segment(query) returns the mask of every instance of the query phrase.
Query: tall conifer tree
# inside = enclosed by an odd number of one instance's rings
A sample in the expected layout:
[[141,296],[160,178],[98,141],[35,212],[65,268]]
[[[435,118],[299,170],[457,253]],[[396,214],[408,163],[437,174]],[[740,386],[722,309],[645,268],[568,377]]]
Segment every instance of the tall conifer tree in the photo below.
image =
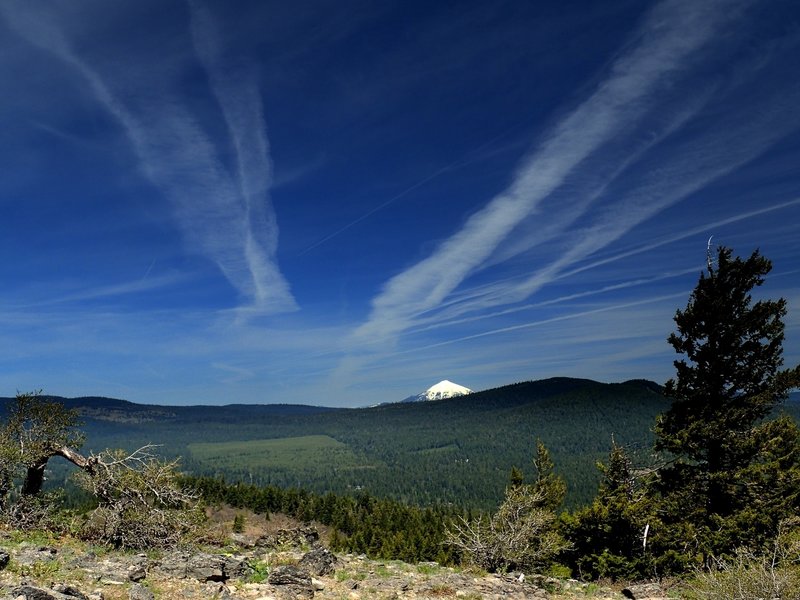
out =
[[[755,251],[748,259],[733,258],[731,249],[720,247],[714,259],[709,251],[707,272],[702,274],[686,308],[675,313],[676,332],[669,336],[669,343],[686,358],[675,361],[677,377],[667,382],[664,392],[674,401],[670,409],[658,419],[655,429],[657,450],[665,451],[674,457],[674,462],[659,472],[655,487],[662,497],[661,511],[667,524],[680,525],[672,533],[685,539],[672,541],[686,545],[690,536],[697,552],[721,553],[733,550],[732,544],[751,543],[772,533],[778,521],[795,510],[800,482],[779,475],[789,468],[797,469],[797,426],[788,419],[764,422],[772,411],[800,381],[800,367],[781,371],[786,305],[785,299],[752,301],[751,290],[762,285],[772,263]],[[753,495],[764,486],[764,477],[772,477],[772,494],[779,494],[789,503],[771,502],[773,514],[761,516],[759,525],[744,516],[759,498]],[[784,441],[778,451],[769,445],[778,438]],[[782,459],[782,468],[773,468]]]

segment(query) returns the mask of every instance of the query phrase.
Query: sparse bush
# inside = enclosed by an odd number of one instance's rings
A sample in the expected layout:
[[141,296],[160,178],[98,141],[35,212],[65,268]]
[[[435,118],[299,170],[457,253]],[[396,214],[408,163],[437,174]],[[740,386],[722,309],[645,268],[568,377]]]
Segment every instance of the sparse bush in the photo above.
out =
[[697,572],[695,577],[689,584],[688,597],[700,600],[750,600],[756,598],[768,598],[772,600],[797,600],[800,596],[800,518],[796,517],[782,522],[777,538],[770,553],[759,555],[750,550],[740,549],[732,560],[717,559],[709,569]]
[[22,495],[8,499],[0,511],[0,518],[5,524],[14,529],[25,531],[48,529],[59,529],[60,525],[58,512],[61,496],[61,492],[50,492],[33,496],[29,495]]
[[195,493],[178,485],[175,462],[162,462],[151,453],[151,445],[129,454],[122,451],[108,451],[86,457],[75,450],[83,441],[83,434],[76,429],[78,422],[78,412],[44,398],[37,392],[17,395],[0,430],[0,519],[9,526],[24,530],[43,528],[54,530],[59,528],[56,497],[53,493],[41,494],[45,470],[50,459],[59,456],[71,462],[81,470],[78,474],[79,483],[97,498],[99,505],[81,529],[84,536],[95,541],[126,548],[166,547],[175,543],[198,524],[202,516]]
[[489,518],[483,517],[471,522],[463,518],[454,524],[448,534],[447,542],[463,551],[473,563],[492,572],[512,570],[530,571],[543,565],[565,547],[563,539],[554,529],[555,515],[552,511],[541,506],[545,495],[527,485],[509,489],[505,500],[496,513]]
[[557,531],[555,509],[563,499],[565,491],[564,482],[553,473],[553,465],[546,448],[539,441],[534,464],[537,470],[537,481],[532,484],[523,484],[521,472],[515,469],[512,473],[512,481],[506,491],[506,497],[496,513],[489,517],[481,517],[472,521],[461,518],[452,525],[447,534],[447,542],[461,551],[475,564],[490,571],[520,570],[529,572],[546,566],[551,559],[568,545]]
[[169,547],[175,545],[186,535],[195,530],[204,516],[197,503],[197,494],[178,485],[177,462],[163,462],[150,453],[150,447],[145,447],[130,454],[120,451],[107,451],[88,459],[93,466],[78,475],[80,484],[97,497],[99,504],[86,523],[82,533],[85,538],[121,548]]

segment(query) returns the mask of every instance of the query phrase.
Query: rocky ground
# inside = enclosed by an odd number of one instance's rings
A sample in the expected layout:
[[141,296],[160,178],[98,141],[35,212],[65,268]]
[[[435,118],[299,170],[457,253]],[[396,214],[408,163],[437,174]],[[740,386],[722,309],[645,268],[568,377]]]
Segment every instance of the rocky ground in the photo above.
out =
[[666,592],[654,584],[614,588],[540,576],[524,577],[515,574],[495,575],[468,569],[446,568],[434,563],[412,565],[396,561],[374,561],[363,556],[334,555],[325,548],[318,529],[312,526],[273,520],[268,523],[250,519],[245,533],[224,535],[226,542],[223,546],[205,546],[202,550],[137,553],[122,553],[89,546],[76,540],[26,536],[13,532],[0,532],[0,600],[128,600],[185,599],[253,600],[309,598],[338,600],[379,599],[433,599],[460,598],[476,600],[547,598],[626,598],[645,599],[666,598]]

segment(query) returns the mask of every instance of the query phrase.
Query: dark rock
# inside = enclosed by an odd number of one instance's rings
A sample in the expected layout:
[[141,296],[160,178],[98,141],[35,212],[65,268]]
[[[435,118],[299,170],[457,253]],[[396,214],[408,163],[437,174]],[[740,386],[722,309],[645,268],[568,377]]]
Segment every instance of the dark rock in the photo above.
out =
[[268,583],[275,585],[289,585],[306,586],[310,588],[312,584],[310,575],[304,570],[296,566],[290,565],[277,566],[269,575]]
[[89,597],[73,586],[66,584],[60,583],[52,586],[52,589],[57,592],[61,593],[67,596],[81,600],[89,600]]
[[210,581],[224,582],[231,578],[240,578],[248,576],[253,569],[242,559],[229,556],[214,555],[205,553],[190,555],[186,553],[173,553],[162,559],[158,568],[167,575],[182,578],[192,578],[203,582]]
[[299,566],[311,574],[317,576],[323,576],[331,574],[335,571],[335,566],[337,562],[336,556],[327,549],[320,547],[309,552],[303,556],[299,562]]
[[224,561],[223,557],[201,554],[196,556],[191,557],[187,563],[186,570],[186,576],[201,581],[216,581],[221,582],[227,579],[224,567]]
[[657,583],[644,583],[631,585],[621,591],[622,595],[631,600],[645,600],[651,598],[661,598],[666,595]]
[[169,576],[179,578],[186,578],[187,563],[190,557],[188,553],[172,552],[164,555],[157,563],[157,566],[160,571]]
[[22,585],[12,589],[11,594],[15,599],[21,596],[28,600],[74,600],[78,598],[82,600],[89,600],[86,596],[82,595],[78,596],[69,595],[53,590],[49,590],[29,585]]
[[277,587],[277,593],[280,598],[289,598],[293,599],[302,598],[313,598],[315,593],[312,580],[308,572],[294,565],[277,566],[270,574],[268,578],[268,583]]
[[50,562],[56,560],[57,556],[57,551],[55,548],[45,547],[38,547],[34,548],[25,545],[21,545],[18,551],[15,552],[13,557],[16,563],[25,565],[29,565],[40,562]]
[[147,577],[146,569],[141,565],[130,565],[127,569],[127,579],[133,582],[137,582],[141,581]]
[[9,563],[10,559],[10,555],[5,551],[0,551],[0,570],[5,569]]
[[314,546],[319,542],[319,534],[315,527],[311,526],[303,526],[295,528],[278,530],[274,535],[261,536],[254,544],[259,547],[275,548],[282,547],[298,547],[306,545]]
[[129,600],[154,600],[155,598],[153,592],[147,588],[142,585],[137,583],[131,586],[129,590]]

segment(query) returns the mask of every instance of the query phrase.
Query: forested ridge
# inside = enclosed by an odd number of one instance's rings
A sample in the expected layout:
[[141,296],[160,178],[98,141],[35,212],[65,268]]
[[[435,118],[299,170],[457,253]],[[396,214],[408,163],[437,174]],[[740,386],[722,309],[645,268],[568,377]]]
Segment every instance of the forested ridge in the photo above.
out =
[[[386,404],[362,409],[339,409],[286,405],[246,405],[181,407],[140,405],[125,401],[100,398],[57,399],[81,414],[88,449],[98,451],[111,446],[133,450],[147,443],[161,444],[158,451],[168,458],[181,456],[182,470],[194,475],[205,475],[262,485],[302,488],[319,493],[353,494],[360,491],[421,506],[450,504],[473,509],[491,510],[500,502],[511,467],[527,468],[536,438],[545,442],[568,486],[567,506],[576,506],[590,501],[600,478],[594,463],[608,454],[612,437],[635,452],[651,446],[653,418],[668,405],[656,383],[640,380],[608,385],[585,379],[553,378],[544,380],[517,383],[456,398],[428,402]],[[317,453],[297,451],[306,447],[307,436],[326,436],[331,441]],[[52,474],[54,483],[64,478],[56,471]],[[275,440],[265,448],[262,440]]]

